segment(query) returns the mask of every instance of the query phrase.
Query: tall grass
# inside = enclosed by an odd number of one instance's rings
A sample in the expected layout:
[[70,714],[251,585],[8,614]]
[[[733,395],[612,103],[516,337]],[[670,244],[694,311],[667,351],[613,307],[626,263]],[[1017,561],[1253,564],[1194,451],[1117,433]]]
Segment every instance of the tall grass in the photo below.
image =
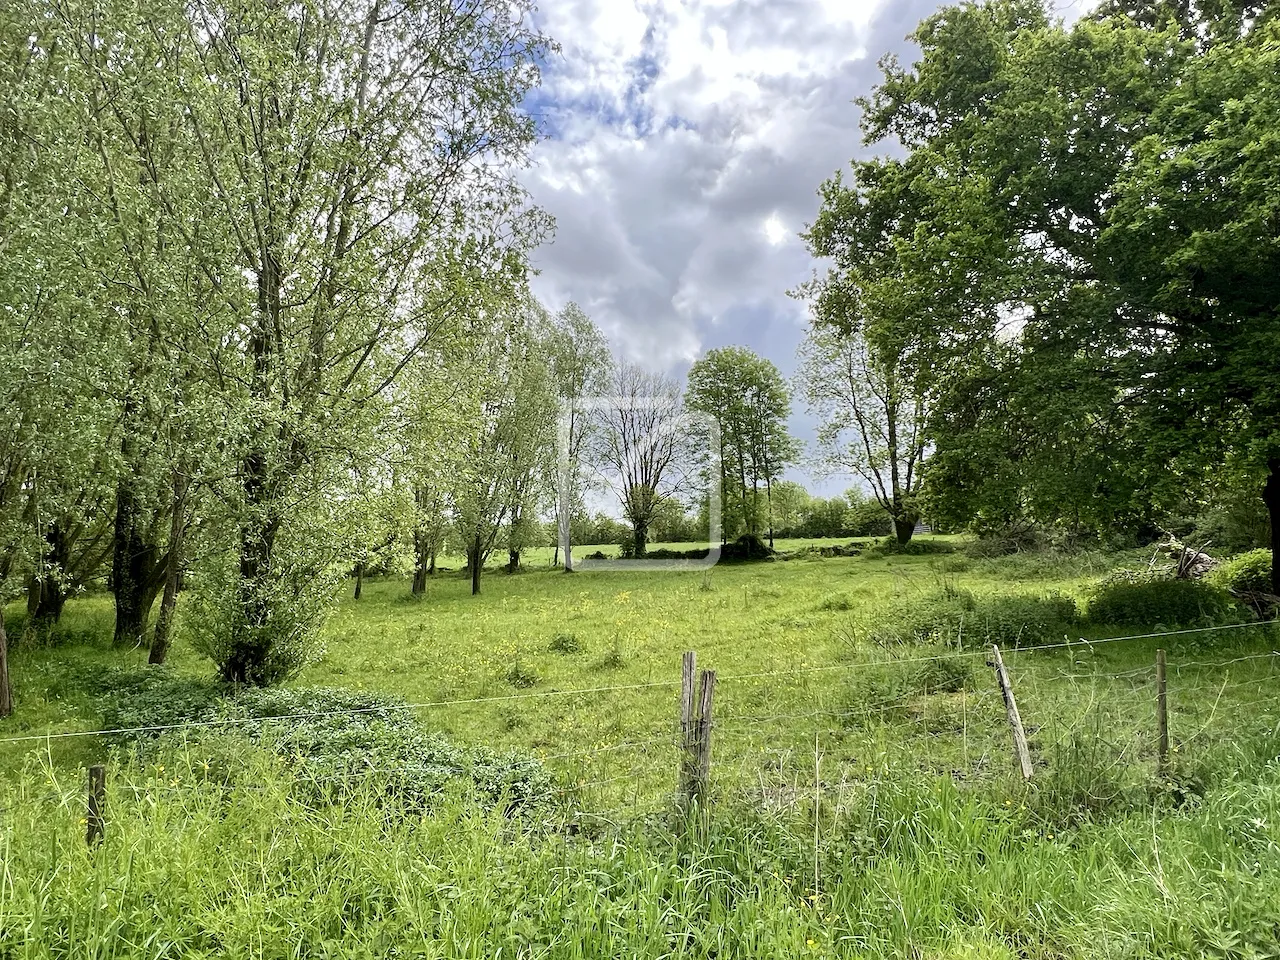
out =
[[721,806],[701,833],[685,834],[645,823],[575,835],[558,822],[513,819],[454,798],[428,816],[405,816],[381,803],[375,781],[332,807],[306,802],[279,768],[265,761],[255,781],[224,790],[202,782],[198,759],[117,772],[110,792],[108,838],[96,851],[85,849],[79,784],[52,777],[8,795],[0,842],[0,956],[16,958],[251,957],[931,957],[1261,957],[1274,955],[1280,888],[1280,773],[1273,765],[1255,783],[1227,782],[1186,815],[1161,819],[1140,811],[1118,821],[1060,831],[1039,822],[1018,798],[961,790],[948,778],[884,777],[820,811],[817,826],[800,810],[769,818],[752,808]]

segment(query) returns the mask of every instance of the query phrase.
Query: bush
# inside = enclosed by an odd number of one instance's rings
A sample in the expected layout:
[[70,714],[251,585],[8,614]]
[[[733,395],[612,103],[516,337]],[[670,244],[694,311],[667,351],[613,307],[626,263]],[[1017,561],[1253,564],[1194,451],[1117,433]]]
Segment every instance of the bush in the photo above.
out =
[[575,634],[562,633],[555,635],[548,645],[548,649],[552,652],[564,655],[569,655],[581,652],[586,648],[584,644]]
[[1197,580],[1182,580],[1144,572],[1122,571],[1101,581],[1093,588],[1088,605],[1088,619],[1095,624],[1186,627],[1214,625],[1240,620],[1241,610],[1227,591],[1215,585]]
[[1054,593],[1043,595],[1002,595],[978,597],[968,591],[948,587],[922,597],[900,600],[889,607],[883,623],[872,628],[868,638],[882,644],[919,643],[964,646],[976,644],[1033,645],[1060,641],[1066,628],[1079,619],[1073,598]]
[[254,746],[267,750],[294,773],[299,789],[315,801],[336,801],[376,774],[384,786],[383,798],[419,811],[446,790],[459,788],[489,805],[503,803],[509,811],[546,801],[552,795],[552,777],[536,759],[513,754],[503,756],[485,748],[463,748],[427,731],[401,701],[380,695],[325,688],[263,690],[246,687],[229,697],[226,687],[200,683],[154,670],[131,678],[124,677],[124,694],[107,715],[119,726],[150,727],[189,722],[218,723],[211,728],[192,727],[169,733],[157,731],[118,735],[117,741],[132,743],[144,759],[182,748],[210,757],[212,778],[230,782],[254,769]]
[[1256,549],[1233,557],[1224,562],[1209,575],[1210,582],[1237,595],[1251,593],[1272,593],[1271,573],[1272,563],[1271,551],[1264,549]]

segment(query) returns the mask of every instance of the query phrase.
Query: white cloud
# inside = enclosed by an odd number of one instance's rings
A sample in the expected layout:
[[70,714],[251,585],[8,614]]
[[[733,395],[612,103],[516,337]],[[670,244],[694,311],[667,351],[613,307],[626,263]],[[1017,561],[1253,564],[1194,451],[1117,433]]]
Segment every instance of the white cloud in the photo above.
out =
[[860,150],[855,97],[868,93],[880,75],[874,61],[880,54],[903,46],[903,38],[935,4],[917,0],[550,0],[539,14],[543,28],[561,43],[563,54],[547,67],[539,103],[551,137],[536,149],[538,165],[527,177],[535,199],[557,217],[556,241],[538,252],[536,290],[553,306],[574,298],[595,318],[625,354],[656,367],[680,371],[708,346],[742,342],[790,370],[803,316],[802,307],[785,294],[808,276],[812,266],[797,235],[816,213],[818,185]]

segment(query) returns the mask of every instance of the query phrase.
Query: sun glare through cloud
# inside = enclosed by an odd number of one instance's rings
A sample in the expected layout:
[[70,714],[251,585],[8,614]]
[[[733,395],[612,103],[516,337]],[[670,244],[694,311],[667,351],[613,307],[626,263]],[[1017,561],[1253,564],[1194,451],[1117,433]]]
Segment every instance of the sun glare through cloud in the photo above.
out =
[[776,214],[772,214],[764,221],[763,230],[766,238],[771,246],[781,246],[788,238],[790,232]]

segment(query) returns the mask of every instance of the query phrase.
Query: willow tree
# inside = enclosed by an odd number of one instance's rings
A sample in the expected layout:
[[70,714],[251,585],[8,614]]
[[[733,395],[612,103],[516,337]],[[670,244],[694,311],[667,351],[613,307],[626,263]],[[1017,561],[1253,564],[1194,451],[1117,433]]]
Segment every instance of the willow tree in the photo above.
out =
[[[361,448],[385,408],[388,389],[407,365],[444,329],[451,314],[493,278],[523,271],[523,254],[546,225],[514,178],[535,138],[533,122],[519,107],[547,44],[532,26],[529,6],[491,0],[274,4],[197,2],[185,5],[185,36],[165,69],[176,71],[179,102],[216,201],[212,218],[227,240],[227,253],[208,264],[205,272],[240,320],[234,336],[239,363],[232,375],[249,408],[248,429],[234,441],[238,463],[234,488],[223,492],[237,514],[233,564],[213,604],[226,626],[205,642],[227,681],[275,682],[301,664],[276,643],[286,638],[294,651],[318,619],[293,615],[324,604],[340,550],[331,542],[342,519],[328,510],[345,481],[341,453]],[[307,531],[313,520],[329,530],[318,539]]]
[[558,437],[559,459],[558,496],[556,509],[558,548],[563,550],[563,570],[573,572],[571,522],[574,512],[582,509],[587,486],[583,459],[599,426],[598,411],[591,405],[605,394],[613,361],[607,341],[597,326],[576,303],[570,302],[554,317],[549,336],[549,359],[560,410]]
[[903,544],[909,543],[920,515],[918,499],[923,477],[930,398],[917,372],[910,369],[903,355],[874,350],[858,332],[842,333],[824,327],[813,328],[800,348],[801,366],[797,377],[810,412],[818,418],[817,453],[820,470],[854,475],[868,485],[876,499],[892,519],[896,539]]
[[[790,390],[774,363],[741,346],[712,349],[690,367],[685,407],[714,420],[718,424],[720,475],[712,480],[720,484],[722,502],[734,506],[725,530],[735,523],[746,533],[757,537],[767,522],[770,544],[773,538],[772,487],[781,472],[795,459],[796,447],[785,426],[790,413]],[[765,485],[765,506],[761,504],[761,483]]]
[[[455,370],[467,382],[460,399],[461,458],[451,464],[450,503],[460,539],[465,545],[473,595],[480,593],[482,571],[504,528],[518,537],[520,521],[536,512],[539,498],[549,492],[554,450],[555,400],[547,351],[544,310],[525,294],[483,318],[473,331],[473,356]],[[517,540],[510,540],[509,549],[516,549]]]
[[[65,571],[50,566],[48,547],[54,520],[74,515],[95,482],[95,467],[111,473],[115,464],[97,458],[109,446],[118,408],[112,403],[115,348],[112,319],[91,308],[93,291],[82,270],[85,262],[101,266],[100,252],[82,233],[101,213],[96,195],[72,187],[92,177],[76,139],[66,134],[78,127],[74,104],[67,95],[65,51],[42,28],[49,25],[41,3],[16,2],[0,6],[0,372],[0,567],[0,717],[13,712],[3,608],[34,576],[61,576]],[[98,368],[86,372],[84,357],[99,357]]]

